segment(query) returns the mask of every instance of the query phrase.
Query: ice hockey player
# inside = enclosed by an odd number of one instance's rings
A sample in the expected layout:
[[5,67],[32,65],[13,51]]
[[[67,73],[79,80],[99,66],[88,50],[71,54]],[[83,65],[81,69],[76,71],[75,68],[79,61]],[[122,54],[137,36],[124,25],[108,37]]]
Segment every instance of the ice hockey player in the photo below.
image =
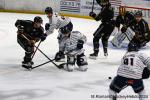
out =
[[129,44],[133,43],[138,44],[136,45],[140,48],[146,45],[146,43],[150,41],[150,32],[148,24],[142,17],[142,11],[137,11],[136,13],[135,11],[134,17],[135,15],[135,20],[134,20],[130,23],[128,24],[130,25],[124,26],[122,31],[125,32],[126,32],[126,31],[128,27],[132,27],[132,28],[135,33],[134,37],[133,38]]
[[17,41],[21,47],[25,50],[25,54],[24,59],[22,63],[22,67],[29,69],[32,68],[33,63],[32,60],[32,54],[34,53],[34,49],[35,43],[39,41],[41,38],[41,41],[44,41],[45,40],[47,35],[45,33],[44,35],[44,30],[42,26],[41,25],[43,22],[42,18],[38,16],[37,15],[34,19],[34,21],[28,20],[17,20],[15,24],[15,25],[18,29],[17,34]]
[[132,37],[133,39],[134,33],[131,28],[127,30],[131,32],[128,32],[125,34],[121,32],[120,27],[121,23],[124,27],[124,25],[128,25],[129,23],[135,19],[134,14],[132,12],[126,11],[125,7],[124,6],[120,6],[119,9],[119,14],[116,19],[116,27],[118,28],[118,32],[112,40],[111,42],[113,45],[114,46],[118,48],[120,48],[123,41],[126,37],[126,34],[131,41]]
[[96,59],[97,55],[98,57],[99,49],[99,41],[101,37],[102,39],[103,48],[104,52],[104,56],[108,56],[107,48],[108,46],[108,40],[111,34],[114,29],[114,19],[113,21],[114,14],[113,7],[112,9],[110,2],[109,4],[109,0],[97,0],[97,2],[102,8],[101,7],[101,11],[97,16],[94,12],[90,12],[89,15],[90,16],[92,17],[97,21],[101,20],[102,23],[101,24],[98,28],[93,35],[94,37],[93,39],[94,53],[90,54],[90,58],[95,59]]
[[85,54],[84,56],[84,51],[83,46],[86,41],[86,36],[81,33],[78,31],[70,31],[69,27],[70,28],[71,27],[65,26],[61,28],[60,29],[61,33],[65,36],[64,37],[62,41],[61,45],[64,49],[64,51],[67,57],[67,63],[63,64],[63,68],[68,71],[70,72],[74,70],[75,68],[75,62],[78,66],[78,70],[81,71],[85,71],[87,70],[87,66],[88,64],[86,58]]
[[[54,29],[58,29],[58,30],[62,27],[66,26],[70,28],[69,29],[71,32],[73,29],[73,25],[70,18],[62,16],[60,16],[56,13],[54,13],[52,8],[50,7],[46,7],[45,12],[49,20],[49,23],[46,23],[45,26],[46,34],[48,35],[53,33],[54,31]],[[59,31],[59,34],[57,38],[58,40],[59,46],[59,50],[56,54],[55,57],[55,61],[63,61],[65,57],[64,54],[64,52],[60,44],[61,44],[63,38],[64,38],[63,34]]]
[[109,93],[110,97],[113,97],[109,100],[117,100],[117,93],[118,93],[122,90],[128,86],[131,86],[133,88],[134,92],[138,94],[139,96],[139,100],[148,100],[143,96],[147,96],[146,95],[144,88],[143,79],[145,79],[149,78],[150,74],[150,57],[147,57],[145,54],[138,52],[138,48],[136,44],[131,44],[128,46],[128,50],[127,52],[122,59],[121,64],[118,69],[117,74],[117,75],[113,80],[110,85]]

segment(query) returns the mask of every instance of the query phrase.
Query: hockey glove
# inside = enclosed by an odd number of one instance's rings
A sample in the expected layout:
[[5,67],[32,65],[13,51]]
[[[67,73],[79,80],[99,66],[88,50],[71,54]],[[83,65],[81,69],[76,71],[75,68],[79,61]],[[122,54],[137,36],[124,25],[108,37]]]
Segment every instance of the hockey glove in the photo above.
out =
[[124,26],[121,28],[121,32],[124,33],[126,32],[127,28],[128,27]]
[[35,45],[36,41],[34,40],[30,40],[30,45],[33,46]]
[[45,24],[45,29],[46,31],[49,30],[50,24],[48,23]]
[[63,52],[61,51],[60,51],[56,53],[55,57],[55,61],[58,61],[64,58],[65,58],[65,56]]
[[150,33],[146,32],[148,33],[144,33],[144,37],[145,41],[149,42],[150,40]]
[[94,12],[90,12],[89,15],[91,17],[96,18],[96,14]]
[[84,41],[82,40],[78,40],[77,45],[77,49],[82,49],[83,47]]
[[145,67],[142,74],[142,79],[148,79],[150,76],[150,70],[146,67]]
[[42,34],[41,37],[41,41],[44,41],[46,39],[47,35],[48,34]]
[[24,31],[24,26],[19,25],[17,26],[18,30],[19,33],[23,33]]

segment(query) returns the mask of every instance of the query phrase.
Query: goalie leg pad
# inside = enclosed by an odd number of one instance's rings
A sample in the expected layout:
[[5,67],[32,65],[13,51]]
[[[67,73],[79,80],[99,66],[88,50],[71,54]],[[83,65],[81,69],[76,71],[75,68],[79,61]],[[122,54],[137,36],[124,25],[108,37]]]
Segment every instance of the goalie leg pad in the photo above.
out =
[[126,37],[125,34],[124,34],[120,32],[118,32],[118,34],[113,38],[111,42],[113,45],[114,46],[115,46],[119,48],[121,47],[121,44],[125,38]]

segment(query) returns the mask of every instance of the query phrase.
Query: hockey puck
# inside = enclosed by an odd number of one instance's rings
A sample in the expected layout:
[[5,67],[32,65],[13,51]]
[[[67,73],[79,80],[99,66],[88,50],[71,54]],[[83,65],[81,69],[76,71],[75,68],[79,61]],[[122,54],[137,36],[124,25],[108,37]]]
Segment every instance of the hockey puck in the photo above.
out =
[[112,79],[112,77],[108,77],[108,79]]

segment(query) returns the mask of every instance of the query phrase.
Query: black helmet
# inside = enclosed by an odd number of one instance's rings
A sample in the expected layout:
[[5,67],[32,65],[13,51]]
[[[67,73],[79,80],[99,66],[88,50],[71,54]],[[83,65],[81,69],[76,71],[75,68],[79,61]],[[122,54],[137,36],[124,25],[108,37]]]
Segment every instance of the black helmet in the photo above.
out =
[[43,21],[41,17],[37,16],[34,18],[34,22],[39,23],[43,23]]
[[46,7],[45,9],[45,13],[48,14],[49,13],[53,13],[53,9],[50,7]]
[[109,0],[96,0],[99,5],[101,6],[105,6],[109,4]]
[[61,33],[64,34],[70,33],[71,31],[68,26],[63,26],[65,27],[61,27],[60,30]]
[[128,52],[134,51],[138,51],[139,50],[138,46],[134,43],[130,43],[128,46]]
[[135,12],[134,16],[141,16],[142,18],[142,11],[139,11]]

